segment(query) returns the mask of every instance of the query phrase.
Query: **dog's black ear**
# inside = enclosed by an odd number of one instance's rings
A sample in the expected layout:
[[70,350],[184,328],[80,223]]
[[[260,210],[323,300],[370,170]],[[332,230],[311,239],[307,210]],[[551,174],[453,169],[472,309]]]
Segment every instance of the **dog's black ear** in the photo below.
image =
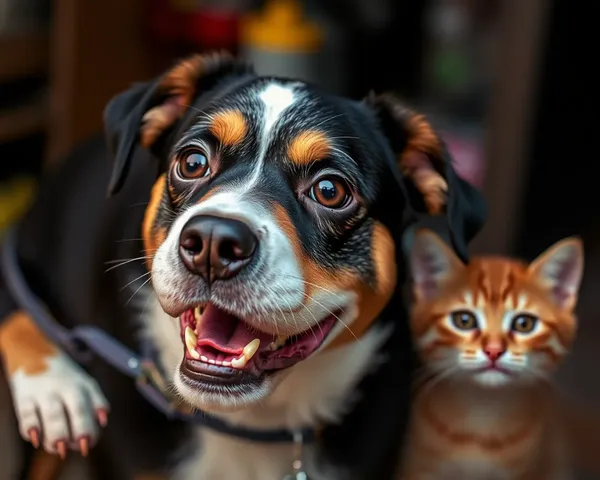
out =
[[138,142],[144,148],[153,150],[184,116],[188,108],[193,104],[196,97],[212,89],[220,80],[231,74],[246,72],[250,70],[249,66],[226,53],[213,53],[215,54],[194,55],[181,61],[154,81],[138,84],[113,98],[108,104],[104,112],[104,126],[108,144],[114,159],[114,164],[108,192],[112,195],[120,190],[129,170],[132,155]]
[[468,242],[480,231],[486,216],[486,205],[480,192],[456,174],[449,153],[439,136],[424,116],[413,111],[397,98],[390,94],[376,95],[372,93],[363,100],[367,106],[375,111],[381,129],[388,140],[394,153],[401,180],[409,198],[410,206],[415,212],[423,214],[428,218],[424,225],[430,228],[441,220],[447,232],[437,232],[451,241],[458,255],[466,262]]

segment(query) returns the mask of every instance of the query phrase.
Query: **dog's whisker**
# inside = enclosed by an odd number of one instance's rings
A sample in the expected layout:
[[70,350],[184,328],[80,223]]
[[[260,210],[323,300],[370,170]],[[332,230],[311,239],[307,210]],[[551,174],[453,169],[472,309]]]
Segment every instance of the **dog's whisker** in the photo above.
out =
[[188,104],[183,104],[183,106],[197,112],[201,114],[205,119],[210,120],[214,118],[214,116],[192,105]]
[[360,340],[345,322],[338,317],[340,316],[337,315],[327,307],[318,301],[313,297],[309,296],[305,294],[309,300],[311,300],[315,303],[320,306],[324,309],[343,325],[350,333],[354,338],[356,341],[360,341]]
[[353,136],[333,136],[328,138],[331,140],[345,139],[360,140],[359,137]]
[[143,283],[138,288],[128,300],[125,304],[125,306],[127,306],[135,296],[144,286],[150,282],[152,278],[150,277]]
[[321,121],[315,125],[315,128],[317,128],[335,119],[343,116],[343,114],[338,114],[326,118]]
[[330,149],[335,152],[351,161],[352,163],[357,164],[357,162],[348,154],[342,150],[338,148],[331,146],[330,145]]
[[335,296],[339,295],[339,294],[317,284],[304,280],[303,278],[282,272],[277,272],[277,275],[286,276],[286,277],[295,279],[300,281],[304,283],[303,284],[317,288],[325,292]]
[[122,287],[119,291],[123,291],[124,290],[131,285],[137,281],[151,274],[151,272],[147,272],[139,276]]
[[[303,306],[313,318],[315,323],[315,324],[319,325],[319,321],[311,310],[303,303]],[[313,327],[309,322],[305,320],[305,323],[309,329],[310,333],[312,334],[315,339],[317,338],[314,332]]]
[[[344,326],[357,341],[361,341],[360,340],[345,322],[329,308],[317,300],[312,296],[303,292],[299,292],[306,297],[308,301],[311,301],[322,307],[326,312],[332,316]],[[317,324],[321,330],[322,328],[320,324],[312,311],[303,303],[302,305],[311,315],[314,319],[316,324]],[[341,305],[337,305],[337,307],[341,307]]]
[[[275,304],[275,306],[278,310],[281,315],[281,319],[284,320],[285,320],[285,315],[281,308],[280,309],[279,305]],[[267,285],[265,285],[265,289],[268,290],[266,291],[273,295],[275,292]],[[276,335],[280,336],[278,325],[276,321],[275,324]]]
[[[312,316],[316,325],[318,325],[319,329],[322,335],[322,328],[319,321],[314,314],[303,301],[302,305],[307,312]],[[312,329],[312,327],[306,320],[305,322],[309,327],[314,337],[317,338]],[[305,293],[303,292],[301,293],[310,301],[311,297]]]
[[153,257],[147,256],[140,256],[142,257],[138,257],[130,259],[124,260],[125,259],[109,261],[105,262],[105,264],[109,264],[119,262],[121,262],[106,269],[104,273],[106,273],[111,270],[115,269],[132,262],[146,260],[151,258]]
[[[298,328],[298,324],[292,308],[291,305],[288,300],[284,297],[284,301],[287,303],[288,307],[296,328]],[[285,314],[279,305],[275,304],[277,308],[281,314],[281,318],[286,322],[286,325],[288,323]],[[270,287],[268,285],[264,285],[269,293],[275,296],[276,296],[276,292]],[[279,331],[278,334],[279,336]]]

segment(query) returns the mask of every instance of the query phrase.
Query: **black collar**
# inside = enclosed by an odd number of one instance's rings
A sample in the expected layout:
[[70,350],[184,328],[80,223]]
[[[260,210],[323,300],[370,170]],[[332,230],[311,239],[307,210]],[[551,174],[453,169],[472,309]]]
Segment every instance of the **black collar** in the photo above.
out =
[[168,396],[168,390],[151,345],[143,343],[140,355],[134,352],[101,329],[90,325],[82,325],[69,329],[55,321],[40,300],[30,289],[22,273],[18,262],[17,245],[17,232],[14,227],[7,234],[4,240],[0,265],[6,284],[16,304],[30,315],[42,332],[80,363],[88,363],[95,355],[135,381],[138,390],[142,396],[169,419],[178,420],[203,426],[221,433],[256,442],[273,443],[310,443],[315,441],[315,428],[306,427],[295,430],[285,429],[250,429],[232,424],[200,410],[189,410],[176,399]]

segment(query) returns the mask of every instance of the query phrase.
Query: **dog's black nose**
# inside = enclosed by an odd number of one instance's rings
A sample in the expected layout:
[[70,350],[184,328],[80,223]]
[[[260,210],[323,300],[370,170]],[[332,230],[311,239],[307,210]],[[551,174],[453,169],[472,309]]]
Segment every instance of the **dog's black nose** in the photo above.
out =
[[258,239],[246,224],[237,220],[205,215],[200,215],[190,219],[181,231],[179,243],[179,254],[184,264],[189,271],[203,277],[209,284],[218,279],[228,279],[238,274],[245,265],[249,263],[257,247]]

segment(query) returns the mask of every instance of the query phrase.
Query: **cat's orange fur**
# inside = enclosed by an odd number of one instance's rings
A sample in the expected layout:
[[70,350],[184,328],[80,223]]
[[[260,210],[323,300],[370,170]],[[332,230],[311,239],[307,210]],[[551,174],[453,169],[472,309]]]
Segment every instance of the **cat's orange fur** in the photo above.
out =
[[401,480],[443,479],[528,480],[570,479],[570,460],[557,400],[548,377],[569,350],[576,332],[575,306],[583,268],[583,249],[579,239],[569,238],[556,244],[530,264],[500,257],[474,258],[465,266],[437,236],[426,230],[417,232],[411,257],[414,284],[414,302],[410,320],[414,342],[429,376],[427,381],[417,386],[407,445],[404,452]]

